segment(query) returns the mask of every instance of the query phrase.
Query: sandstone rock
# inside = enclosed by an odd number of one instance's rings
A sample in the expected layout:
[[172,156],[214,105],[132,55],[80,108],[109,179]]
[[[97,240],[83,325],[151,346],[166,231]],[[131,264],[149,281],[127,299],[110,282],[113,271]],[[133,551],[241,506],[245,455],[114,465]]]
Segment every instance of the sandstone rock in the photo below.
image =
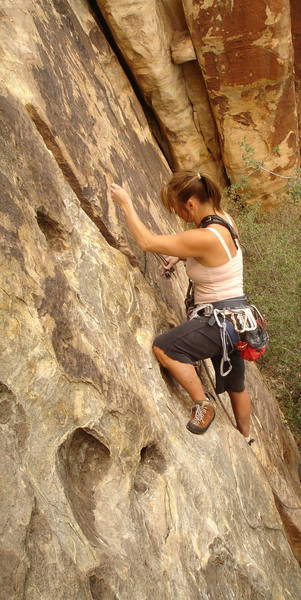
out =
[[[295,80],[296,100],[298,113],[299,131],[299,136],[300,138],[301,118],[301,19],[300,6],[298,0],[291,0],[291,12],[292,34],[294,53]],[[300,146],[300,140],[299,143]]]
[[[271,486],[276,504],[284,524],[286,534],[294,551],[297,560],[301,563],[301,541],[300,537],[301,521],[301,515],[299,499],[300,491],[300,477],[299,472],[300,458],[292,435],[273,395],[269,391],[263,379],[254,363],[247,363],[246,376],[246,382],[252,401],[251,431],[256,443],[251,446],[259,464],[262,466],[262,476],[268,480]],[[224,393],[218,400],[225,411],[230,421],[234,424],[231,406],[228,395]],[[206,361],[202,375],[205,380],[209,376],[209,384],[214,394],[214,380],[210,372],[210,361]],[[290,497],[286,496],[288,488],[290,492]]]
[[[210,1],[196,3],[192,0],[182,0],[187,22],[199,62],[202,69],[221,142],[223,159],[228,176],[232,182],[239,181],[246,171],[242,159],[242,151],[238,145],[245,137],[247,142],[255,151],[255,159],[264,161],[266,168],[285,176],[292,173],[294,167],[299,166],[298,127],[294,85],[293,52],[291,33],[290,8],[288,0],[280,3],[276,0],[269,3],[259,0],[250,6],[245,3],[237,2],[214,3]],[[271,194],[283,186],[283,181],[275,176],[259,171],[250,177],[250,185],[253,197],[271,202]],[[274,147],[279,147],[279,154],[273,153]],[[265,192],[261,194],[263,185]]]
[[174,63],[180,64],[196,60],[196,56],[189,31],[187,29],[183,31],[176,31],[173,37],[171,45],[171,52],[172,58]]
[[225,176],[217,128],[215,122],[208,97],[207,90],[201,70],[197,62],[188,62],[182,65],[184,75],[186,84],[187,93],[193,107],[193,113],[196,126],[201,133],[208,149],[213,158],[216,163],[218,172],[217,180],[218,180],[222,190],[225,186]]
[[[184,275],[180,268],[170,281],[160,278],[155,257],[145,257],[126,233],[123,220],[107,193],[111,180],[126,181],[142,219],[157,232],[176,231],[178,223],[164,214],[158,199],[159,187],[170,171],[150,134],[144,114],[126,78],[84,1],[4,1],[0,28],[5,57],[1,64],[0,126],[1,220],[0,320],[1,568],[0,598],[34,600],[152,600],[157,596],[163,599],[242,600],[297,600],[301,584],[300,570],[287,541],[268,478],[263,473],[257,457],[234,428],[222,405],[217,401],[217,420],[204,437],[193,437],[185,428],[190,406],[185,394],[159,368],[150,349],[155,334],[183,320]],[[273,403],[266,399],[257,433],[260,456],[272,473],[272,483],[283,503],[301,502],[296,480],[297,456],[293,442],[281,425]],[[273,453],[263,443],[276,424],[283,437],[283,460],[274,463]],[[254,387],[261,384],[255,368],[250,374]]]
[[129,0],[96,0],[111,30],[115,40],[122,52],[146,100],[156,114],[162,130],[167,140],[173,157],[173,161],[176,168],[197,169],[201,168],[215,178],[219,178],[218,170],[208,151],[201,134],[195,124],[189,99],[186,92],[185,83],[181,67],[173,63],[170,54],[170,44],[174,34],[173,21],[169,21],[169,16],[164,5],[156,0],[146,3],[142,0],[133,2]]

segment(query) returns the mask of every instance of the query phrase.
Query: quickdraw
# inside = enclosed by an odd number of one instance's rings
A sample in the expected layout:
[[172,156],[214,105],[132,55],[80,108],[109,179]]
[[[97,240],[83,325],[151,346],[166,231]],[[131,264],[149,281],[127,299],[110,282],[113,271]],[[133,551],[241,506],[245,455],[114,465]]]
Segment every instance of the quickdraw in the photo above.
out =
[[[266,321],[255,305],[248,305],[236,308],[215,308],[213,304],[209,304],[198,305],[189,313],[189,320],[203,316],[214,317],[213,321],[218,325],[220,331],[222,350],[222,355],[220,365],[220,374],[224,377],[230,373],[232,369],[231,360],[229,356],[236,348],[244,360],[253,361],[257,360],[265,351],[269,341]],[[236,339],[235,341],[229,331],[229,324],[232,324]]]
[[232,309],[231,312],[230,317],[233,324],[234,328],[237,333],[242,333],[246,331],[252,331],[256,329],[257,323],[252,311],[251,307],[244,307],[246,308]]
[[[264,354],[268,344],[269,339],[267,331],[267,325],[266,321],[255,305],[248,305],[245,307],[221,310],[219,309],[213,309],[215,320],[220,329],[223,352],[220,367],[220,372],[223,377],[229,374],[232,368],[230,359],[228,353],[227,341],[231,340],[233,350],[235,346],[244,360],[254,361]],[[234,345],[230,335],[227,329],[227,319],[230,319],[235,331],[239,335],[239,339]],[[230,365],[225,372],[224,366],[227,361]]]
[[256,323],[256,328],[251,331],[247,331],[243,332],[236,346],[242,358],[249,361],[254,361],[264,354],[268,345],[269,339],[267,331],[267,323],[264,317],[254,305],[250,305],[250,307],[253,312]]
[[[165,267],[168,263],[168,261],[165,256],[162,255],[158,253],[155,252],[153,253],[155,257],[159,262],[159,263],[164,265]],[[164,274],[166,278],[170,278],[174,272],[176,268],[172,267],[167,270],[165,270]]]

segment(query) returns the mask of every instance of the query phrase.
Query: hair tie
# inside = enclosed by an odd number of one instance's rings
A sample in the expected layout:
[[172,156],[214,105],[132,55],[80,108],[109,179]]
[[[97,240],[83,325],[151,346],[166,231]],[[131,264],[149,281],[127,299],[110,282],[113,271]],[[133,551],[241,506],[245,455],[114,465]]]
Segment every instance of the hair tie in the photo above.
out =
[[198,171],[197,176],[198,180],[201,181],[202,179],[202,177]]

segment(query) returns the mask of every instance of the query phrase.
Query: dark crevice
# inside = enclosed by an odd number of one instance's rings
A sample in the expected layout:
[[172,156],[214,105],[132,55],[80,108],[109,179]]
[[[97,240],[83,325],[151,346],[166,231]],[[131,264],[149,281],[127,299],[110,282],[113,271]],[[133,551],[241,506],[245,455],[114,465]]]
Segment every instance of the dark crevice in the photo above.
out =
[[[288,541],[291,547],[293,554],[301,567],[301,538],[300,531],[293,522],[283,504],[278,497],[274,491],[273,492],[276,507],[278,511],[281,518]],[[297,510],[301,507],[296,507]]]
[[141,449],[140,456],[140,460],[134,480],[134,490],[139,493],[144,493],[151,488],[154,480],[158,475],[164,473],[167,467],[165,459],[161,451],[155,443],[153,443]]
[[34,106],[27,103],[26,108],[32,120],[43,139],[47,148],[51,151],[56,161],[66,180],[79,200],[81,207],[88,216],[94,223],[108,243],[115,248],[119,249],[116,241],[101,218],[91,204],[90,205],[89,199],[82,188],[75,174],[65,158],[61,149],[55,139],[55,137]]
[[69,501],[73,514],[78,524],[85,535],[92,545],[98,545],[101,539],[96,529],[95,520],[95,509],[96,505],[95,494],[96,489],[105,477],[110,467],[111,461],[110,450],[94,436],[94,432],[81,428],[77,428],[60,447],[58,451],[57,469],[67,497]]
[[[51,130],[39,114],[36,108],[30,104],[26,104],[26,108],[31,118],[43,140],[46,146],[51,152],[57,163],[65,179],[79,200],[82,209],[95,225],[108,243],[110,245],[124,254],[128,258],[131,265],[137,267],[137,260],[130,250],[121,243],[116,240],[97,211],[91,202],[90,197],[90,190],[88,187],[83,189],[71,167],[65,157]],[[37,217],[38,223],[44,234],[48,242],[53,239],[54,223],[50,218],[41,212]],[[60,250],[63,248],[55,248]]]
[[96,22],[106,39],[131,85],[132,88],[139,102],[149,126],[155,140],[169,165],[170,169],[174,169],[174,163],[167,139],[162,131],[160,124],[152,108],[148,105],[141,92],[136,80],[127,63],[121,51],[116,43],[112,33],[98,5],[96,0],[89,0],[91,12]]
[[45,210],[44,207],[39,207],[36,212],[37,222],[41,230],[45,237],[48,244],[52,249],[60,252],[64,250],[68,245],[68,241],[67,236],[60,224],[50,217]]
[[90,590],[93,600],[118,600],[118,598],[111,586],[107,580],[107,573],[103,569],[99,568],[89,577]]

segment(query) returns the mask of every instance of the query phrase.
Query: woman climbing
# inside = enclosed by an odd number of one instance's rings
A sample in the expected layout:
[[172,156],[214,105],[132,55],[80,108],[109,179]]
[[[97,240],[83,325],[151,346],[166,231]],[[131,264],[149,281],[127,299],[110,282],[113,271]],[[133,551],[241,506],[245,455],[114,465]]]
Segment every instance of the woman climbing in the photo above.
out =
[[[250,398],[244,384],[244,361],[230,340],[218,317],[218,311],[224,309],[235,309],[246,306],[246,299],[243,292],[243,273],[242,254],[238,240],[237,229],[231,218],[220,207],[221,195],[217,186],[206,176],[189,171],[174,173],[161,193],[162,202],[169,212],[174,212],[187,223],[194,223],[195,227],[181,233],[168,235],[155,235],[142,223],[133,206],[131,198],[125,189],[116,184],[111,185],[112,198],[122,207],[131,233],[142,250],[159,253],[168,256],[166,269],[170,269],[180,260],[186,260],[187,275],[193,283],[194,303],[188,321],[159,336],[154,340],[153,349],[156,357],[162,366],[166,368],[188,393],[193,401],[192,414],[187,426],[190,432],[199,434],[205,432],[214,419],[215,411],[204,391],[194,365],[202,359],[211,358],[215,369],[217,394],[227,391],[230,397],[238,429],[249,443],[252,441],[249,436],[250,416]],[[224,360],[229,361],[228,351],[231,352],[231,367],[225,371]],[[217,217],[222,218],[222,223],[212,223]]]

